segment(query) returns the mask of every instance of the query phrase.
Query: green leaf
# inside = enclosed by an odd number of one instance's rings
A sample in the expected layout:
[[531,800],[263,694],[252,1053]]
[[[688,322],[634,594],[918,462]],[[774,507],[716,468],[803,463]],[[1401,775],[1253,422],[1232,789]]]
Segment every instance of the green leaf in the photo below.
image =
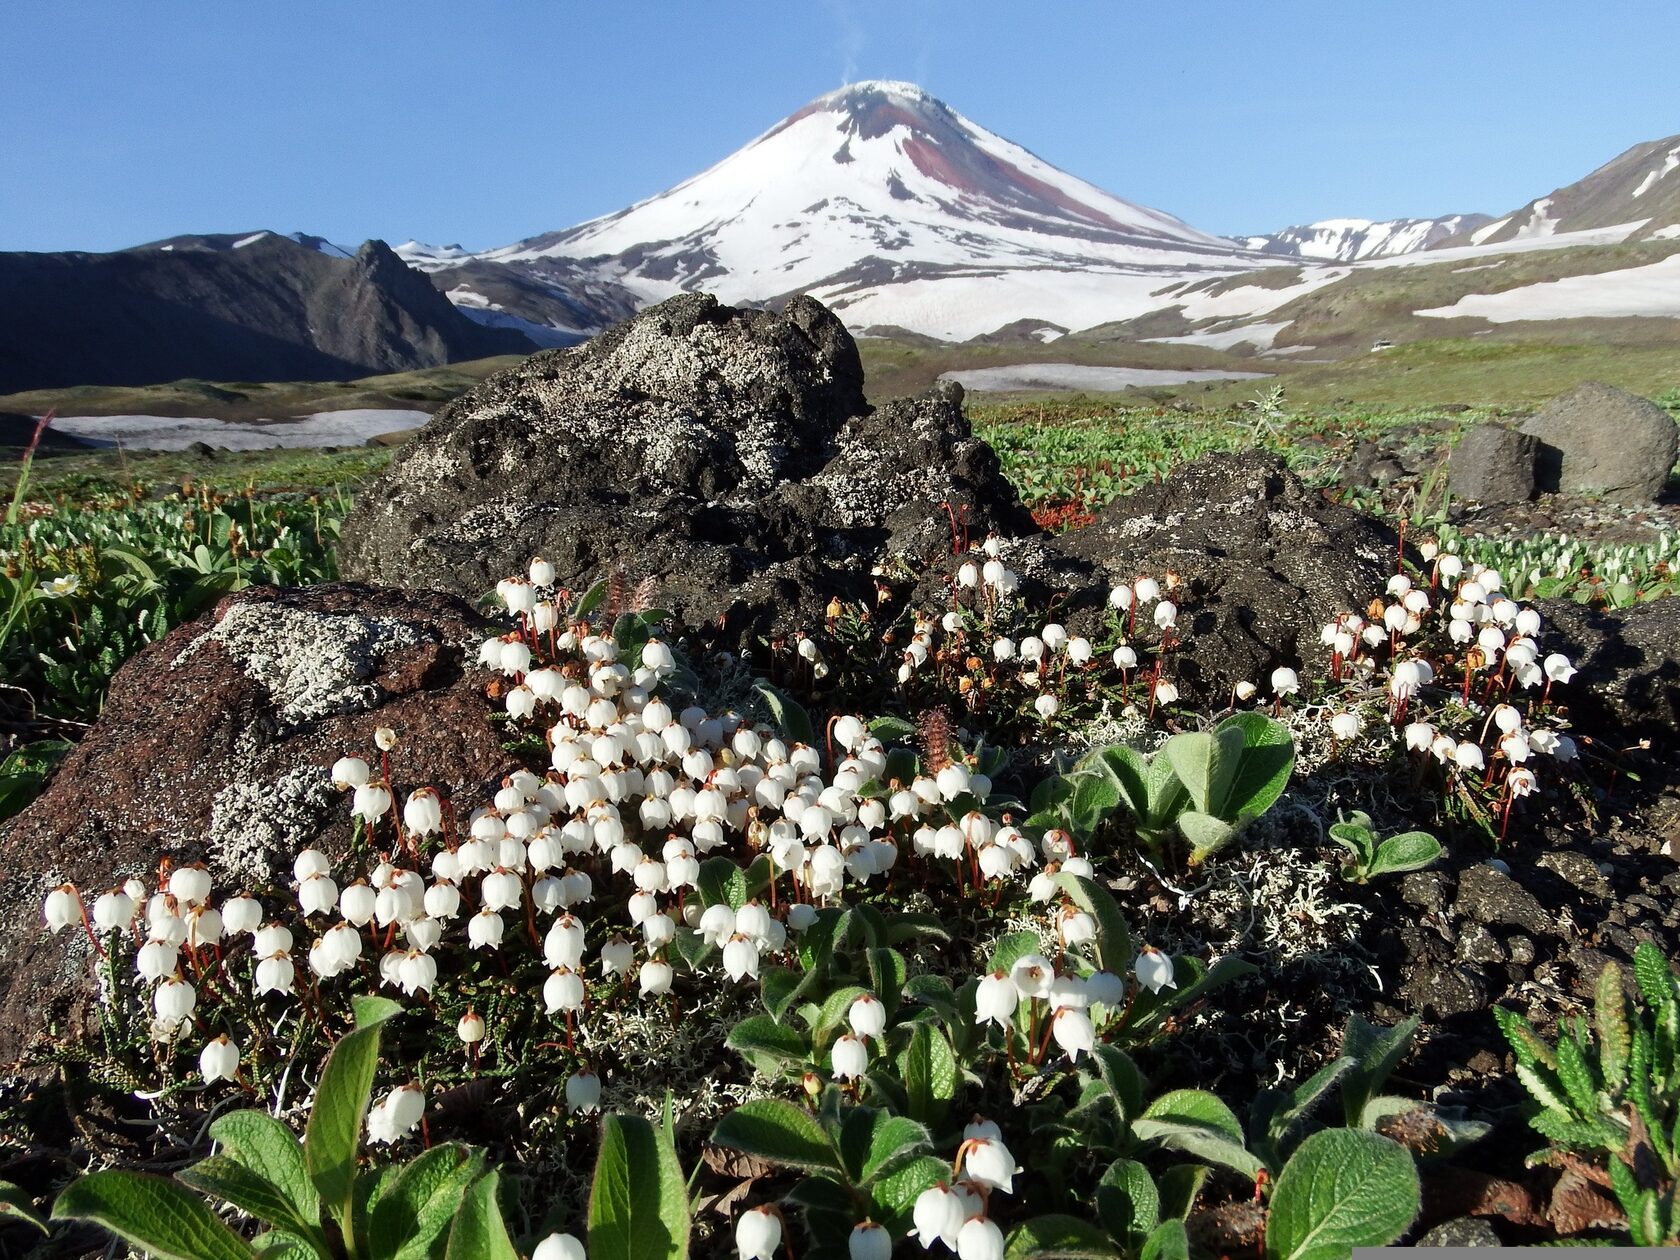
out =
[[260,1260],[327,1260],[330,1252],[319,1250],[296,1235],[280,1230],[269,1230],[255,1235],[251,1244],[253,1251]]
[[1189,1243],[1187,1231],[1184,1221],[1176,1217],[1162,1222],[1152,1230],[1140,1253],[1140,1260],[1189,1260]]
[[1097,926],[1096,955],[1099,966],[1122,975],[1132,958],[1132,946],[1128,925],[1118,904],[1108,889],[1088,878],[1067,872],[1061,872],[1056,877],[1059,887],[1077,905],[1091,915]]
[[1324,1065],[1311,1077],[1286,1095],[1282,1105],[1271,1116],[1267,1135],[1279,1151],[1287,1148],[1290,1135],[1327,1093],[1350,1071],[1356,1067],[1356,1061],[1350,1056],[1344,1055]]
[[902,999],[905,986],[908,980],[908,966],[902,954],[893,948],[877,947],[868,950],[867,959],[871,988],[875,997],[885,1005],[889,1023],[895,1018]]
[[1237,830],[1232,824],[1211,814],[1194,810],[1186,810],[1177,817],[1178,830],[1190,848],[1190,859],[1193,864],[1198,864],[1230,843],[1236,836]]
[[429,1253],[435,1241],[442,1237],[461,1208],[468,1190],[480,1180],[485,1170],[483,1154],[456,1143],[447,1143],[431,1148],[404,1166],[372,1207],[368,1232],[375,1260],[386,1257],[420,1260]]
[[210,1126],[210,1136],[221,1146],[221,1153],[272,1183],[290,1203],[296,1220],[318,1230],[321,1211],[320,1197],[308,1171],[302,1146],[288,1127],[265,1112],[254,1110],[241,1110],[220,1115]]
[[1240,765],[1228,791],[1229,806],[1238,815],[1248,818],[1258,818],[1274,805],[1288,785],[1295,764],[1295,746],[1293,736],[1285,725],[1259,712],[1245,711],[1231,715],[1221,722],[1219,730],[1234,727],[1242,729],[1244,740]]
[[701,863],[695,886],[705,907],[722,904],[738,910],[747,900],[747,880],[744,870],[732,859],[720,856],[706,859]]
[[1073,1216],[1056,1214],[1035,1217],[1017,1226],[1008,1237],[1004,1260],[1118,1260],[1119,1253],[1104,1232],[1088,1222]]
[[1113,779],[1120,801],[1137,820],[1146,821],[1151,815],[1150,791],[1148,777],[1148,762],[1143,756],[1129,746],[1117,744],[1100,749],[1084,763],[1099,768]]
[[1558,1077],[1577,1113],[1584,1117],[1592,1116],[1597,1111],[1597,1089],[1590,1066],[1581,1047],[1572,1036],[1560,1036],[1556,1049],[1558,1060]]
[[520,1260],[504,1223],[497,1196],[499,1183],[498,1173],[491,1169],[468,1188],[451,1225],[444,1260]]
[[927,1127],[906,1117],[878,1113],[872,1127],[867,1153],[861,1165],[861,1179],[865,1184],[904,1165],[910,1158],[924,1154],[932,1140]]
[[1419,1179],[1410,1152],[1386,1138],[1359,1130],[1331,1129],[1309,1135],[1277,1177],[1265,1235],[1268,1260],[1343,1260],[1353,1248],[1384,1246],[1397,1240],[1415,1219],[1420,1207]]
[[1121,1121],[1125,1122],[1139,1115],[1143,1107],[1144,1078],[1136,1065],[1124,1051],[1108,1043],[1098,1043],[1093,1047],[1092,1060],[1099,1079],[1112,1102]]
[[1381,843],[1368,869],[1371,876],[1412,871],[1425,868],[1438,859],[1444,851],[1439,841],[1431,834],[1421,831],[1413,831],[1392,836]]
[[1351,1127],[1356,1127],[1365,1106],[1383,1086],[1395,1068],[1409,1051],[1420,1022],[1414,1015],[1389,1030],[1378,1028],[1356,1013],[1351,1016],[1344,1031],[1342,1054],[1355,1060],[1355,1064],[1342,1079],[1344,1121]]
[[1132,1132],[1142,1140],[1153,1140],[1233,1169],[1252,1179],[1264,1165],[1244,1147],[1241,1125],[1228,1106],[1212,1094],[1202,1090],[1180,1089],[1168,1093],[1155,1100],[1132,1125]]
[[783,691],[764,679],[758,679],[751,685],[764,701],[777,725],[793,740],[814,747],[818,746],[818,739],[807,711]]
[[994,945],[987,968],[988,973],[1000,970],[1008,972],[1021,957],[1041,951],[1042,941],[1035,931],[1019,931],[1003,935]]
[[943,1032],[926,1023],[919,1023],[913,1031],[909,1042],[898,1057],[897,1064],[908,1098],[910,1117],[925,1124],[936,1125],[941,1122],[955,1096],[960,1076],[960,1069],[951,1044]]
[[588,1254],[595,1260],[681,1260],[688,1255],[690,1228],[689,1206],[685,1183],[669,1131],[638,1116],[609,1114],[604,1119],[600,1149],[588,1209]]
[[609,592],[609,579],[601,579],[592,584],[578,599],[571,610],[569,617],[570,622],[579,622],[587,617],[604,603]]
[[1623,990],[1622,970],[1613,962],[1607,962],[1601,969],[1595,991],[1594,1022],[1599,1048],[1599,1061],[1607,1088],[1613,1093],[1619,1093],[1626,1081],[1631,1039]]
[[355,999],[356,1029],[341,1038],[329,1055],[320,1080],[305,1133],[304,1154],[307,1170],[325,1205],[344,1231],[350,1228],[354,1172],[378,1058],[381,1026],[402,1009],[398,1004],[383,998]]
[[1160,1211],[1163,1219],[1186,1219],[1194,1208],[1201,1189],[1210,1171],[1207,1166],[1196,1164],[1181,1164],[1170,1167],[1159,1179]]
[[287,1194],[267,1178],[226,1154],[215,1154],[180,1172],[176,1177],[181,1183],[204,1194],[218,1198],[250,1214],[264,1224],[307,1239],[319,1249],[325,1249],[325,1240],[320,1232],[318,1219],[306,1219],[301,1216]]
[[77,1179],[60,1194],[53,1206],[52,1219],[91,1220],[158,1260],[250,1260],[254,1252],[199,1197],[173,1180],[150,1174],[107,1169]]
[[843,1169],[832,1141],[813,1116],[783,1099],[752,1099],[724,1116],[713,1131],[712,1140],[715,1144],[744,1152],[783,1166],[844,1176]]
[[951,1167],[949,1163],[936,1157],[923,1155],[872,1181],[868,1190],[875,1207],[876,1219],[899,1233],[907,1228],[917,1197],[926,1190],[951,1178]]
[[1672,968],[1659,949],[1650,942],[1642,942],[1635,948],[1634,967],[1636,981],[1647,1002],[1655,1007],[1674,1002],[1675,996],[1675,980]]
[[1210,732],[1183,732],[1168,739],[1157,755],[1165,758],[1198,811],[1222,817],[1227,816],[1230,789],[1238,770],[1244,747],[1244,730],[1235,726],[1221,726]]
[[812,1046],[810,1038],[793,1027],[777,1023],[770,1015],[750,1016],[736,1024],[727,1035],[726,1044],[731,1048],[747,1056],[766,1055],[781,1063],[802,1063],[810,1057]]
[[5,1220],[27,1222],[43,1233],[48,1233],[48,1228],[35,1210],[32,1199],[23,1189],[8,1181],[0,1181],[0,1222]]
[[884,745],[907,742],[914,737],[916,729],[912,722],[896,716],[884,715],[870,720],[867,724],[869,732]]
[[1142,1247],[1160,1219],[1160,1196],[1153,1178],[1143,1164],[1127,1159],[1118,1159],[1108,1166],[1098,1184],[1095,1195],[1096,1209],[1105,1227],[1114,1238],[1123,1242],[1130,1252]]

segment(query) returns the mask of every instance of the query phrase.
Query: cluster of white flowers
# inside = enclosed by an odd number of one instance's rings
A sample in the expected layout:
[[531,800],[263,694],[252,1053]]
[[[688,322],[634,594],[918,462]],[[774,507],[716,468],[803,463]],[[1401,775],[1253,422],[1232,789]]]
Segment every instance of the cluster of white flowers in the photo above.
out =
[[[68,884],[49,893],[43,912],[54,930],[82,923],[97,946],[132,944],[135,971],[150,989],[156,1037],[171,1042],[195,1026],[206,1035],[199,1066],[205,1081],[236,1079],[246,1052],[215,1025],[257,997],[280,1003],[334,982],[426,1000],[483,956],[516,949],[539,955],[548,974],[540,989],[543,1011],[563,1022],[568,1046],[589,1003],[592,979],[634,983],[640,1000],[661,1001],[689,965],[674,944],[684,928],[715,949],[710,964],[731,984],[754,981],[765,958],[783,956],[826,906],[889,876],[906,855],[975,887],[1025,879],[1037,904],[1060,898],[1055,872],[1095,873],[1062,833],[1050,832],[1037,847],[990,801],[991,781],[962,759],[886,784],[887,751],[861,718],[841,715],[828,726],[829,770],[820,751],[730,713],[672,708],[659,692],[677,660],[656,638],[623,659],[616,639],[565,619],[535,564],[529,577],[498,586],[518,628],[483,643],[478,659],[507,678],[505,705],[514,722],[538,724],[550,753],[546,774],[522,768],[506,776],[490,800],[468,809],[424,785],[399,798],[390,781],[395,733],[379,730],[375,762],[347,754],[330,768],[358,830],[352,856],[336,861],[314,847],[295,853],[287,902],[273,907],[244,892],[213,903],[211,874],[201,866],[177,866],[151,894],[139,879],[97,897],[90,914]],[[1090,1009],[1118,1010],[1126,985],[1108,973],[1077,975],[1069,952],[1066,975],[1042,959],[1043,992],[1021,967],[1007,978],[1013,1002],[1044,1002],[1054,1041],[1076,1059],[1095,1044]],[[853,1003],[847,1031],[828,1050],[833,1077],[845,1083],[864,1075],[886,1032],[886,1007],[872,994]],[[376,1102],[367,1121],[370,1140],[393,1143],[423,1123],[424,1091],[405,1083]],[[742,904],[697,896],[704,861],[717,856],[767,874]],[[1068,903],[1045,909],[1066,951],[1093,939],[1091,917]],[[1088,662],[1089,645],[1049,626],[1029,657]],[[575,1113],[600,1109],[601,1079],[583,1066],[565,1082],[567,1105]],[[493,1030],[470,1008],[454,1028],[473,1065]],[[1172,976],[1147,952],[1138,959],[1138,980],[1157,990]],[[1000,1006],[1001,993],[992,981],[980,1014]]]
[[[1171,574],[1164,581],[1145,575],[1110,590],[1108,631],[1101,648],[1085,635],[1073,634],[1060,622],[1048,622],[1032,632],[1020,633],[1026,610],[1015,608],[1009,599],[1019,587],[1019,577],[1001,562],[999,541],[989,538],[981,548],[982,560],[966,560],[958,566],[952,586],[952,608],[939,617],[917,615],[897,669],[898,682],[904,685],[928,670],[930,662],[960,661],[956,689],[973,700],[974,672],[984,673],[987,685],[998,680],[1013,681],[1032,696],[1032,707],[1040,720],[1049,722],[1061,712],[1076,684],[1088,695],[1103,687],[1113,690],[1122,705],[1131,705],[1133,682],[1143,668],[1142,694],[1150,707],[1177,702],[1178,687],[1163,671],[1175,636],[1179,607],[1166,593],[1178,584]],[[1119,675],[1118,687],[1102,674],[1099,657],[1107,657]],[[1143,633],[1152,629],[1158,637],[1153,645],[1145,642]],[[1006,613],[1013,615],[1014,634],[1003,624]]]
[[[1537,610],[1503,594],[1501,573],[1427,546],[1423,549],[1432,566],[1427,586],[1402,573],[1390,577],[1385,596],[1374,600],[1364,614],[1344,613],[1323,627],[1320,640],[1331,653],[1330,679],[1347,687],[1377,690],[1386,697],[1387,727],[1410,751],[1431,756],[1458,774],[1480,777],[1480,786],[1501,791],[1506,805],[1535,790],[1539,782],[1529,763],[1537,753],[1567,762],[1578,754],[1576,742],[1556,724],[1534,721],[1548,711],[1554,684],[1567,683],[1578,671],[1562,653],[1543,655],[1538,639],[1543,623]],[[1367,716],[1353,703],[1330,709],[1331,732],[1339,740],[1354,740],[1366,730]],[[1447,707],[1460,713],[1458,728],[1448,730]],[[1289,688],[1273,685],[1279,695],[1299,687],[1293,673],[1289,672]]]

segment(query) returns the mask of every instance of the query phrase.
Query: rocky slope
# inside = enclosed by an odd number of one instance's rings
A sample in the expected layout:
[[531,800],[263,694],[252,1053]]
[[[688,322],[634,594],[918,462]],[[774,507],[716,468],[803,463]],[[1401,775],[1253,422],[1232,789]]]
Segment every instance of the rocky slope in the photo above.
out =
[[369,241],[348,258],[337,249],[264,232],[243,236],[184,237],[115,253],[0,253],[0,392],[95,384],[141,385],[190,378],[232,381],[337,380],[530,350],[534,343],[516,330],[486,328],[472,321],[381,241]]

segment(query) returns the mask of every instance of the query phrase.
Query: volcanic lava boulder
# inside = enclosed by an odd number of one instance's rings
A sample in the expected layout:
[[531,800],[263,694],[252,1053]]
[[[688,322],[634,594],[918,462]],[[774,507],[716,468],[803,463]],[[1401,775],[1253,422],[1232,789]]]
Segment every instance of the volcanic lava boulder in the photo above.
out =
[[1323,660],[1318,636],[1323,625],[1340,612],[1361,610],[1383,590],[1400,546],[1394,532],[1374,518],[1331,504],[1303,483],[1274,455],[1253,452],[1209,455],[1179,468],[1162,482],[1108,504],[1090,525],[1046,541],[1038,556],[1021,559],[1023,576],[1076,591],[1086,586],[1085,601],[1101,598],[1112,585],[1147,575],[1163,580],[1176,574],[1180,643],[1173,651],[1175,678],[1186,700],[1225,703],[1235,683],[1246,680],[1264,687],[1273,667]]
[[1665,754],[1680,731],[1680,598],[1653,599],[1621,610],[1594,609],[1566,600],[1547,600],[1539,605],[1546,624],[1545,646],[1566,653],[1579,672],[1568,687],[1571,717],[1590,733],[1617,733],[1631,740],[1654,739]]
[[616,570],[632,583],[652,579],[660,602],[689,626],[718,625],[731,638],[815,626],[831,595],[867,599],[872,567],[894,554],[918,562],[949,551],[952,516],[974,533],[1026,534],[1034,528],[988,446],[973,437],[961,413],[961,389],[948,387],[872,410],[864,400],[862,367],[855,344],[838,319],[813,299],[795,298],[781,314],[724,307],[712,297],[695,293],[654,306],[578,349],[540,354],[493,378],[440,411],[359,501],[345,527],[340,559],[346,574],[370,581],[437,587],[474,599],[539,555],[555,564],[559,584],[578,589]]
[[1648,504],[1661,497],[1680,450],[1680,429],[1668,413],[1647,399],[1601,383],[1586,382],[1554,398],[1522,425],[1522,432],[1539,439],[1538,488],[1593,495],[1628,504]]
[[341,852],[350,835],[347,795],[330,784],[331,763],[347,753],[375,759],[374,729],[386,725],[398,734],[390,765],[397,795],[430,783],[449,796],[479,789],[511,767],[484,695],[485,676],[464,671],[462,648],[483,637],[480,620],[452,596],[333,584],[298,590],[252,589],[229,597],[207,616],[177,629],[130,660],[114,678],[102,717],[61,767],[45,794],[0,829],[0,856],[8,876],[0,885],[0,1062],[15,1061],[37,1037],[73,1038],[88,1024],[88,1003],[98,987],[88,972],[93,960],[86,935],[73,929],[49,936],[42,927],[41,902],[49,888],[70,880],[91,900],[129,875],[155,874],[161,862],[212,861],[219,880],[243,879],[252,890],[290,877],[291,858],[309,843]]
[[1470,429],[1453,449],[1449,458],[1449,481],[1453,495],[1486,504],[1505,504],[1526,502],[1534,497],[1536,460],[1539,444],[1535,437],[1497,424],[1483,424]]

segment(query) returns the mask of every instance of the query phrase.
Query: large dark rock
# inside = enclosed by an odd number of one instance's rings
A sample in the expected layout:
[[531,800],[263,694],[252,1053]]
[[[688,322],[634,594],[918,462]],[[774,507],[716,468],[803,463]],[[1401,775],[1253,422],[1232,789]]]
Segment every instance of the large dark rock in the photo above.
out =
[[1591,732],[1616,732],[1632,739],[1655,738],[1666,744],[1680,732],[1680,596],[1644,602],[1622,610],[1592,609],[1567,600],[1547,600],[1539,604],[1547,625],[1546,645],[1567,654],[1580,673],[1562,691],[1575,724]]
[[1453,449],[1449,458],[1449,483],[1454,496],[1487,504],[1505,504],[1525,502],[1534,497],[1536,461],[1539,443],[1534,436],[1494,424],[1483,424],[1470,429]]
[[1318,638],[1322,626],[1340,612],[1363,609],[1393,571],[1399,544],[1395,532],[1371,517],[1331,504],[1293,475],[1277,457],[1253,451],[1239,455],[1210,455],[1178,469],[1162,482],[1108,504],[1090,525],[1036,545],[1020,565],[1027,576],[1078,591],[1086,602],[1101,602],[1110,586],[1141,575],[1178,575],[1183,644],[1173,652],[1180,690],[1190,702],[1227,701],[1232,686],[1245,679],[1263,686],[1276,665],[1317,665],[1325,660]]
[[1588,382],[1555,397],[1521,427],[1541,442],[1537,481],[1540,489],[1589,494],[1628,504],[1647,504],[1661,496],[1680,450],[1680,429],[1668,413],[1645,398],[1596,382]]
[[64,763],[45,794],[0,829],[0,856],[8,875],[0,885],[0,1063],[14,1061],[38,1038],[56,1034],[74,1038],[86,1025],[95,984],[87,973],[92,959],[86,935],[71,931],[49,936],[40,925],[45,891],[68,879],[90,900],[130,875],[156,873],[160,861],[212,860],[218,878],[260,888],[310,842],[340,851],[350,835],[347,798],[330,784],[329,766],[342,754],[374,758],[374,728],[389,725],[399,737],[390,758],[397,793],[430,783],[449,795],[479,790],[512,767],[482,691],[487,677],[464,669],[462,649],[482,637],[481,621],[461,602],[448,596],[333,584],[298,590],[252,589],[227,598],[210,614],[145,649],[118,672],[98,723]]
[[473,598],[539,555],[555,564],[560,584],[579,588],[613,570],[658,584],[660,601],[689,625],[720,625],[732,638],[815,626],[831,595],[868,598],[873,566],[894,555],[919,563],[950,550],[949,510],[974,532],[1016,535],[1034,530],[989,448],[970,434],[956,386],[871,409],[864,399],[858,349],[838,319],[813,299],[795,298],[781,314],[724,307],[707,295],[685,295],[651,308],[578,349],[541,354],[490,380],[439,412],[359,501],[345,528],[341,559],[346,573],[365,580],[439,587]]

